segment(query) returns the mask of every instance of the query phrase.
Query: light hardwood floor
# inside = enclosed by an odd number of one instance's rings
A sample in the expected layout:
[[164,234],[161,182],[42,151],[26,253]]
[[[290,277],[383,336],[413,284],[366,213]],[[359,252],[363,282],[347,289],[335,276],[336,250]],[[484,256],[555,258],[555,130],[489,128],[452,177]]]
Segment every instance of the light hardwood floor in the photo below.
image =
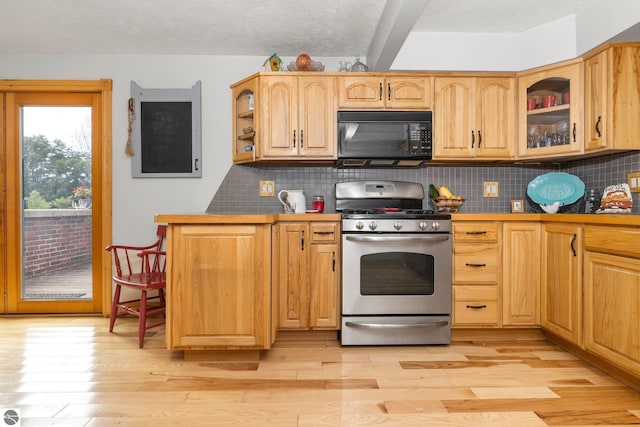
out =
[[185,361],[180,352],[166,351],[164,343],[164,329],[150,330],[143,350],[138,349],[135,319],[119,319],[114,334],[108,333],[108,319],[92,317],[1,317],[0,325],[0,408],[20,408],[22,427],[42,426],[87,427],[126,426],[430,426],[547,426],[640,425],[640,394],[542,339],[457,341],[449,346],[389,347],[340,347],[336,340],[305,340],[283,335],[272,350],[264,353],[259,361],[235,362]]

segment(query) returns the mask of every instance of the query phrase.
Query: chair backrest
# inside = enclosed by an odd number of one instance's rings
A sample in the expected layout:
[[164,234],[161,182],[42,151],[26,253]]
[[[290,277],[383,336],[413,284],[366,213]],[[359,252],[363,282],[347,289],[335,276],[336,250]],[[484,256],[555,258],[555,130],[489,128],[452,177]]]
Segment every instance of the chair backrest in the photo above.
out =
[[[158,252],[163,250],[163,246],[166,236],[167,225],[158,225],[156,232],[157,239],[154,243],[144,246],[122,245],[112,245],[105,248],[108,251],[112,252],[116,271],[116,276],[121,277],[127,276],[135,273],[164,271],[165,265],[165,260],[164,253],[160,254],[154,253],[144,259],[139,259],[138,254],[144,251],[153,251]],[[152,258],[151,262],[148,258]]]

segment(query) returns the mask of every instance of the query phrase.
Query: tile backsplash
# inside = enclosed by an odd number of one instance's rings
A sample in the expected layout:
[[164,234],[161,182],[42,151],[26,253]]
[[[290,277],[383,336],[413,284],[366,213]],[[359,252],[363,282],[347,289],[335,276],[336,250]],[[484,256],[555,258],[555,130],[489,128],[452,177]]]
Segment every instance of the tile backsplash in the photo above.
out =
[[[526,200],[526,190],[528,183],[538,175],[554,171],[562,171],[576,175],[583,180],[587,189],[595,188],[600,194],[606,185],[627,182],[627,172],[640,171],[640,153],[611,155],[559,164],[548,163],[530,164],[431,164],[419,169],[338,169],[327,166],[309,166],[233,165],[207,208],[207,213],[278,213],[284,210],[276,197],[259,197],[259,180],[274,180],[276,193],[283,189],[303,189],[309,209],[314,195],[323,195],[325,200],[325,212],[333,212],[335,208],[334,185],[338,182],[358,180],[397,180],[423,183],[426,192],[429,184],[446,185],[455,193],[465,198],[465,203],[460,212],[472,213],[479,212],[510,212],[512,199]],[[483,198],[483,181],[499,181],[499,198]],[[634,193],[634,203],[633,212],[638,212],[638,193]],[[431,208],[429,200],[425,198],[423,208]],[[532,208],[527,202],[524,207],[528,211]]]

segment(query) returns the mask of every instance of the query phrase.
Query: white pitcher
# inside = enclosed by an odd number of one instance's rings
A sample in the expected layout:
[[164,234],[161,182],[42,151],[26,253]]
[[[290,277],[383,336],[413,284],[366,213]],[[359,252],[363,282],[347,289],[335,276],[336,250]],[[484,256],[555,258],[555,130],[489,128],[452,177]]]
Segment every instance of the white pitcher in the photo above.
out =
[[304,194],[302,190],[289,190],[283,189],[278,194],[278,199],[283,205],[286,213],[306,213],[306,203]]

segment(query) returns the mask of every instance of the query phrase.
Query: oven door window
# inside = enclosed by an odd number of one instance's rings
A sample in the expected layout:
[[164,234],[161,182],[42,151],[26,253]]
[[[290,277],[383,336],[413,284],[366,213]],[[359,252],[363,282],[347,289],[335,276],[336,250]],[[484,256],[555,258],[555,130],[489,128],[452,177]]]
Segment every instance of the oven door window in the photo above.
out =
[[387,252],[360,256],[360,293],[365,296],[384,295],[434,295],[434,256],[425,254],[401,252]]

